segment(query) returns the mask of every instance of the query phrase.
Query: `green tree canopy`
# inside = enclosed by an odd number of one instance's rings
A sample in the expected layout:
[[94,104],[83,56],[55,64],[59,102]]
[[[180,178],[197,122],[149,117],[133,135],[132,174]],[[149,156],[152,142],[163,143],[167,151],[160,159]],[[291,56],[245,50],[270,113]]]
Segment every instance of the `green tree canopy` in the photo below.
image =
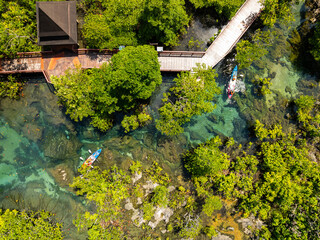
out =
[[175,80],[175,85],[171,88],[169,93],[165,93],[162,101],[166,103],[159,109],[160,117],[156,122],[156,127],[163,133],[169,135],[175,135],[183,132],[182,124],[189,122],[192,116],[201,114],[205,112],[209,112],[213,110],[214,106],[211,102],[216,94],[220,94],[221,90],[215,83],[215,78],[217,75],[213,69],[203,66],[199,66],[193,70],[196,73],[182,72]]
[[191,152],[188,152],[185,156],[185,166],[188,171],[194,176],[206,176],[204,175],[216,176],[222,173],[222,171],[228,169],[230,162],[228,158],[229,156],[221,151],[219,148],[222,144],[220,137],[215,137],[206,143],[199,146]]
[[246,0],[190,0],[190,1],[194,6],[196,8],[215,7],[214,8],[219,14],[223,14],[224,15],[230,19],[232,18],[240,7],[245,1]]
[[237,56],[236,54],[236,59],[240,66],[240,68],[244,68],[249,67],[252,63],[254,61],[259,59],[268,53],[267,47],[271,46],[275,37],[276,33],[269,30],[267,31],[261,31],[259,28],[253,35],[251,41],[245,39],[238,42],[236,46]]
[[[144,8],[144,0],[132,0],[128,1],[109,0],[100,2],[100,1],[91,3],[92,7],[88,14],[85,15],[83,28],[82,31],[85,42],[90,48],[98,48],[102,49],[106,48],[111,49],[116,48],[121,45],[130,45],[132,46],[137,45],[137,40],[135,32],[139,19]],[[97,6],[99,8],[93,8]]]
[[[201,145],[194,150],[188,153],[188,160],[185,165],[193,175],[195,184],[198,194],[202,196],[211,196],[215,194],[220,194],[226,198],[237,199],[238,203],[237,209],[243,212],[245,217],[253,214],[263,220],[266,226],[255,232],[265,239],[316,239],[320,229],[320,220],[318,216],[320,212],[319,191],[320,167],[318,162],[309,160],[309,148],[306,142],[302,140],[303,136],[296,133],[285,134],[280,124],[267,128],[257,120],[255,131],[258,141],[252,155],[244,151],[233,149],[236,153],[229,156],[229,160],[220,171],[218,175],[214,172],[207,171],[209,159],[213,162],[226,153],[212,144]],[[201,176],[195,171],[193,166],[206,170],[200,172]],[[215,152],[215,156],[207,157],[211,152]]]
[[156,42],[162,43],[167,46],[174,46],[178,44],[179,33],[185,33],[185,28],[188,24],[190,20],[186,12],[184,4],[185,4],[184,0],[146,0],[146,6],[141,17],[140,22],[139,31],[139,35],[142,41],[147,42],[151,41]]
[[279,20],[281,21],[288,22],[292,21],[294,19],[292,13],[291,9],[291,5],[299,1],[293,0],[264,0],[263,2],[264,8],[261,15],[261,19],[263,20],[264,25],[271,27]]
[[21,0],[17,1],[0,1],[0,22],[1,20],[0,29],[0,57],[8,56],[9,57],[13,57],[18,52],[36,51],[41,49],[36,44],[37,39],[35,7],[35,2],[26,0]]
[[157,52],[150,46],[141,46],[137,47],[127,47],[112,57],[109,65],[105,64],[101,68],[85,70],[77,69],[73,71],[67,71],[65,75],[60,77],[52,77],[52,82],[56,89],[56,93],[60,101],[66,108],[66,112],[74,121],[80,121],[84,118],[91,117],[91,124],[103,131],[109,129],[112,125],[112,114],[117,111],[126,111],[139,106],[139,100],[144,100],[149,98],[154,90],[162,82],[159,63],[157,59]]
[[110,48],[108,49],[116,48],[121,45],[130,46],[138,45],[138,34],[140,42],[145,43],[152,41],[159,42],[167,46],[172,46],[177,45],[179,34],[185,31],[184,29],[188,24],[190,19],[186,13],[184,0],[139,0],[119,1],[115,0],[99,1],[91,1],[87,0],[79,5],[86,11],[82,32],[85,42],[90,48]]
[[148,99],[152,94],[156,87],[160,85],[162,81],[160,70],[160,66],[157,53],[152,46],[139,46],[137,47],[127,47],[112,57],[110,66],[112,70],[112,81],[116,82],[116,86],[114,90],[114,94],[117,98],[120,106],[125,109],[129,109],[136,106],[136,99]]
[[4,211],[0,210],[0,235],[1,239],[28,239],[59,240],[63,239],[62,234],[61,228],[61,224],[57,223],[53,223],[51,219],[53,215],[45,211],[33,212],[26,212],[24,211],[20,212],[16,210],[10,210],[8,209]]

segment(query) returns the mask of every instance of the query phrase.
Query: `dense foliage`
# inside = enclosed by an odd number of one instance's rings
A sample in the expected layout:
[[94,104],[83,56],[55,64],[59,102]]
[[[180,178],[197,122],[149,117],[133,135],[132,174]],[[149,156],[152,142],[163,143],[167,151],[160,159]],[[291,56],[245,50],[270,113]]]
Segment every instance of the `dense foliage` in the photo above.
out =
[[150,121],[152,120],[152,117],[148,114],[144,112],[139,112],[141,113],[130,115],[132,116],[125,116],[121,123],[122,127],[124,128],[126,133],[127,133],[145,125]]
[[16,52],[20,52],[35,51],[40,49],[36,44],[37,39],[35,7],[35,1],[28,0],[6,1],[2,0],[0,3],[0,22],[1,20],[0,28],[0,57],[8,56],[9,57],[15,56]]
[[295,99],[295,103],[297,107],[297,119],[300,123],[300,127],[304,130],[307,137],[311,137],[312,138],[316,137],[320,137],[320,108],[319,103],[314,97],[305,95],[303,95],[299,97],[301,98]]
[[144,6],[144,0],[119,1],[115,0],[110,0],[106,1],[86,1],[91,10],[86,14],[84,19],[85,23],[82,31],[85,42],[90,48],[101,48],[99,49],[107,48],[111,49],[116,48],[121,45],[130,45],[132,46],[137,45],[135,30],[137,24]]
[[178,45],[179,39],[179,35],[186,32],[185,28],[188,24],[191,18],[187,15],[184,4],[185,4],[184,0],[146,0],[146,6],[140,20],[139,33],[140,37],[143,42],[158,42],[162,43],[167,46],[173,46]]
[[119,47],[121,45],[136,45],[139,43],[159,42],[167,46],[172,46],[177,45],[179,34],[185,31],[184,29],[188,24],[190,20],[186,12],[184,5],[184,0],[162,0],[158,1],[152,0],[141,0],[119,1],[114,0],[100,1],[92,1],[86,0],[79,5],[86,13],[82,32],[85,42],[88,47],[101,49],[106,48],[110,49]]
[[237,56],[236,54],[236,59],[240,66],[240,68],[246,68],[250,66],[253,61],[260,59],[260,58],[268,53],[267,47],[272,45],[273,41],[275,32],[265,31],[261,31],[259,28],[253,35],[251,39],[252,40],[246,40],[244,39],[238,42],[236,46]]
[[52,82],[56,89],[56,93],[61,103],[65,105],[67,114],[75,121],[80,121],[84,118],[91,117],[91,124],[103,131],[109,129],[112,125],[112,113],[119,111],[127,111],[139,106],[139,100],[144,100],[149,98],[154,90],[161,82],[160,67],[157,58],[157,52],[150,46],[140,46],[138,47],[127,47],[112,57],[109,65],[104,65],[99,69],[95,69],[85,70],[77,69],[72,72],[68,71],[64,76],[58,77],[52,77]]
[[272,93],[271,92],[271,90],[269,89],[272,84],[271,82],[271,78],[256,78],[258,79],[254,79],[253,82],[255,84],[257,93],[260,95],[264,95]]
[[[168,185],[170,181],[167,174],[163,173],[161,168],[155,161],[151,166],[142,168],[141,162],[132,162],[129,171],[123,171],[114,166],[105,170],[101,170],[97,167],[89,171],[82,169],[80,170],[81,176],[75,178],[71,186],[78,189],[77,194],[81,195],[85,195],[87,200],[96,206],[93,212],[88,211],[80,215],[74,222],[79,230],[84,229],[88,231],[89,239],[131,239],[133,232],[143,229],[139,238],[146,239],[151,235],[153,219],[156,214],[165,210],[170,212],[180,209],[184,206],[190,213],[194,208],[194,200],[190,195],[190,191],[188,191],[181,186],[177,188],[174,187],[169,191]],[[171,223],[179,222],[173,226],[166,221],[168,231],[176,230],[183,237],[187,229],[182,226],[188,223],[177,214]],[[161,236],[157,233],[153,232],[154,236]],[[133,220],[128,222],[128,217]]]
[[281,21],[288,22],[293,20],[293,17],[291,9],[290,9],[292,4],[299,1],[299,0],[263,0],[264,8],[261,15],[261,19],[263,20],[264,25],[271,27],[272,26],[277,22],[277,20]]
[[9,74],[8,79],[0,81],[0,97],[8,97],[12,99],[18,99],[21,94],[23,83],[21,82],[16,81],[15,76],[14,78],[11,74],[10,76]]
[[226,16],[230,19],[232,18],[240,7],[245,1],[243,0],[222,0],[224,1],[218,0],[190,0],[190,1],[194,6],[196,8],[212,7],[220,14],[222,14]]
[[[252,214],[263,220],[266,225],[255,232],[265,239],[316,239],[320,230],[320,222],[318,216],[320,212],[319,191],[320,167],[318,163],[310,159],[309,146],[303,136],[295,133],[284,134],[280,125],[276,125],[271,128],[265,128],[263,124],[257,121],[255,127],[255,133],[258,139],[256,148],[252,155],[247,153],[251,147],[251,142],[242,153],[239,149],[230,149],[233,154],[229,155],[225,152],[232,146],[227,143],[225,150],[217,148],[222,145],[218,137],[188,153],[185,159],[185,167],[192,173],[196,187],[205,193],[218,194],[226,198],[238,200],[238,209],[246,217]],[[314,111],[312,98],[302,97],[296,101],[298,106],[298,119],[301,111]],[[223,159],[223,165],[217,164]],[[318,119],[317,113],[313,116]]]
[[63,239],[62,234],[61,228],[61,224],[52,222],[52,214],[43,211],[35,212],[26,212],[24,211],[20,212],[16,210],[10,210],[8,209],[4,211],[0,210],[0,235],[1,239],[31,239],[58,240]]
[[162,101],[165,103],[159,110],[160,116],[156,123],[156,128],[166,135],[175,135],[183,132],[183,124],[190,121],[191,117],[195,115],[199,115],[205,112],[209,112],[213,110],[214,106],[211,101],[212,101],[215,95],[220,93],[220,88],[216,85],[215,80],[216,74],[214,70],[210,68],[206,68],[205,66],[198,66],[194,71],[194,73],[186,72],[181,73],[175,80],[175,85],[171,88],[169,93],[165,93]]

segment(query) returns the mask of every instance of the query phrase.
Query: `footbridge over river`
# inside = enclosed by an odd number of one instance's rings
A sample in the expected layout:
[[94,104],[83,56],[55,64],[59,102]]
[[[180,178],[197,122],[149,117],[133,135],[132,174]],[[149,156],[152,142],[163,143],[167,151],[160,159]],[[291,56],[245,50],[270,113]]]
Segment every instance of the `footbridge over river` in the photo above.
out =
[[[177,51],[165,51],[159,52],[160,71],[172,71],[176,72],[185,71],[191,71],[194,66],[198,63],[203,63],[209,66],[213,67],[221,61],[232,49],[240,39],[260,13],[263,7],[259,0],[247,0],[240,8],[236,14],[228,24],[224,27],[219,35],[213,42],[205,52]],[[50,82],[50,75],[58,76],[62,75],[69,68],[74,68],[78,65],[84,68],[92,68],[101,66],[104,62],[108,62],[113,54],[118,51],[100,50],[94,49],[78,49],[73,52],[61,52],[57,54],[53,52],[33,52],[19,53],[19,58],[13,59],[2,59],[0,63],[0,74],[43,72],[48,82]]]

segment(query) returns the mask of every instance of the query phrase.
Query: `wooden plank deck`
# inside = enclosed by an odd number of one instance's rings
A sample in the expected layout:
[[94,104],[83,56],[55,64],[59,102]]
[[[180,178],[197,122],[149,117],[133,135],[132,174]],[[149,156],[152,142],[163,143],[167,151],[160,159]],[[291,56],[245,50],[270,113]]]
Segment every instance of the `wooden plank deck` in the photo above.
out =
[[217,64],[229,53],[236,44],[251,25],[252,23],[260,13],[263,7],[259,0],[247,0],[241,7],[236,14],[219,35],[215,40],[209,47],[206,52],[206,53],[202,59],[202,63],[205,63],[206,65],[214,67]]
[[[213,67],[218,63],[229,53],[259,14],[263,7],[259,0],[247,0],[241,7],[233,18],[221,32],[215,40],[205,52],[190,52],[164,51],[159,53],[160,71],[173,71],[177,72],[184,71],[191,71],[196,65],[196,63],[204,63],[209,66]],[[8,74],[22,72],[43,72],[50,83],[50,75],[58,76],[62,75],[69,68],[74,68],[79,65],[83,68],[89,68],[100,67],[104,62],[108,62],[113,54],[116,52],[107,50],[101,51],[94,49],[78,49],[77,52],[63,52],[56,54],[52,52],[43,52],[21,53],[20,58],[14,59],[8,59],[0,60],[0,74]]]

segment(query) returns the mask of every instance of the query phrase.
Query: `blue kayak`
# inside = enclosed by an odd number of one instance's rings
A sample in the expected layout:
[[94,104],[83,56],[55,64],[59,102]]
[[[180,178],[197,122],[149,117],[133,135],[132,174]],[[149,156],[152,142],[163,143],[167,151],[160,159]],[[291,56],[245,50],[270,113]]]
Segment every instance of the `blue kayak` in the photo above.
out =
[[89,166],[91,166],[93,163],[99,156],[101,152],[101,149],[98,149],[98,150],[88,157],[82,165],[82,167]]
[[237,80],[237,65],[236,65],[233,70],[231,76],[228,86],[227,90],[228,98],[230,99],[233,95],[234,94]]

